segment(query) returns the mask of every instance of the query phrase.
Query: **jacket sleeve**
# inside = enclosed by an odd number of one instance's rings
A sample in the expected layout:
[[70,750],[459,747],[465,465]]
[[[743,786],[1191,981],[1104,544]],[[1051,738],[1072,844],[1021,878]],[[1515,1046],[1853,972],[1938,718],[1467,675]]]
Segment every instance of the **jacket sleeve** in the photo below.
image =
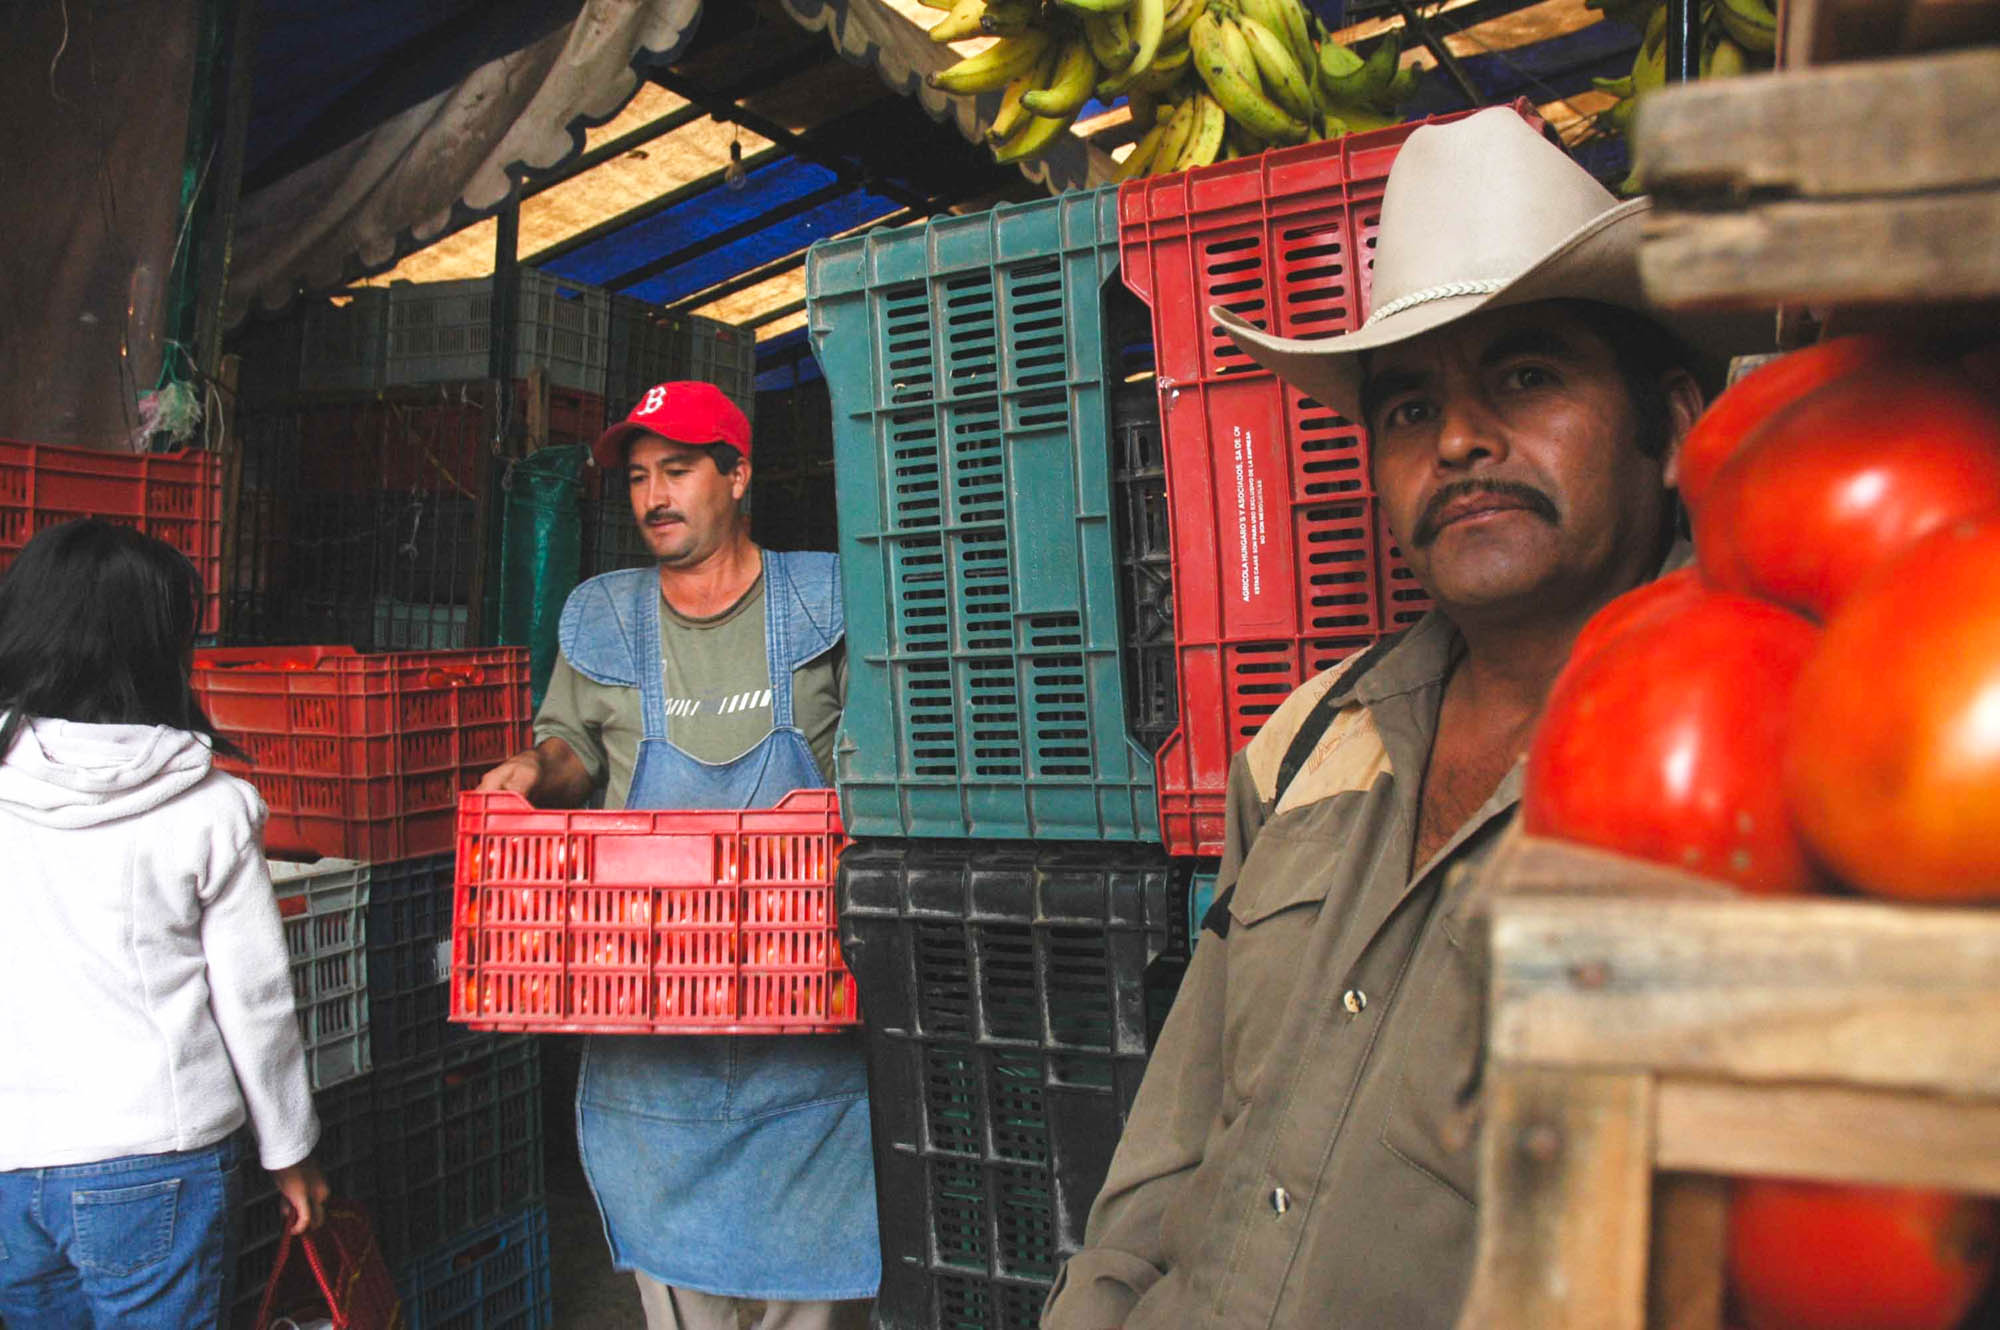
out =
[[311,1152],[319,1135],[293,996],[288,955],[275,896],[254,822],[247,840],[234,843],[219,835],[202,890],[201,941],[208,971],[211,1008],[258,1140],[261,1166],[271,1171],[300,1162]]
[[[1203,1160],[1210,1131],[1220,1115],[1224,1080],[1223,1030],[1227,988],[1228,942],[1225,929],[1202,928],[1191,961],[1146,1072],[1105,1181],[1088,1219],[1084,1244],[1060,1273],[1044,1312],[1043,1330],[1107,1330],[1122,1326],[1135,1305],[1170,1269],[1162,1228],[1175,1210],[1186,1184]],[[1226,918],[1228,894],[1264,819],[1264,812],[1242,754],[1231,763],[1223,854],[1218,873],[1216,919]]]

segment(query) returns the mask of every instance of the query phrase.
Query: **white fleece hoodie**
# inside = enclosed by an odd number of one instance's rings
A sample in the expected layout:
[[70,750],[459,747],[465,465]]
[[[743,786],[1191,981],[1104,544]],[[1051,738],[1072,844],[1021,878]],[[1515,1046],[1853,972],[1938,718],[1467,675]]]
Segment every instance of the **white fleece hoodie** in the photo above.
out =
[[260,846],[265,807],[252,786],[214,769],[204,741],[171,728],[39,720],[24,728],[0,764],[0,1171],[88,1163],[129,1155],[193,1149],[216,1143],[250,1117],[267,1170],[295,1164],[311,1151],[318,1134],[296,1017],[281,921]]

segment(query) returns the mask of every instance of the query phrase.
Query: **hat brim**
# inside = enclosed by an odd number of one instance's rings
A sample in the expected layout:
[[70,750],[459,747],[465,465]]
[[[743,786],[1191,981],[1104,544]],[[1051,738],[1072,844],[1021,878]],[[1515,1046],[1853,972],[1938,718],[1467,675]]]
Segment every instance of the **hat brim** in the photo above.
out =
[[[648,426],[628,421],[623,421],[609,427],[592,445],[592,456],[596,465],[607,470],[622,467],[626,460],[626,451],[633,442],[643,438],[650,438],[691,447],[709,447],[723,441],[714,439],[706,443],[692,443],[674,438]],[[747,450],[738,449],[739,453],[747,457]]]
[[1553,299],[1585,299],[1633,309],[1665,325],[1701,352],[1719,355],[1759,349],[1754,320],[1680,316],[1651,309],[1645,300],[1637,266],[1637,245],[1653,200],[1644,196],[1612,207],[1567,237],[1503,285],[1488,293],[1440,297],[1372,321],[1352,333],[1328,338],[1290,338],[1266,333],[1220,306],[1210,308],[1211,315],[1252,359],[1352,422],[1360,423],[1361,355],[1421,335],[1481,311]]

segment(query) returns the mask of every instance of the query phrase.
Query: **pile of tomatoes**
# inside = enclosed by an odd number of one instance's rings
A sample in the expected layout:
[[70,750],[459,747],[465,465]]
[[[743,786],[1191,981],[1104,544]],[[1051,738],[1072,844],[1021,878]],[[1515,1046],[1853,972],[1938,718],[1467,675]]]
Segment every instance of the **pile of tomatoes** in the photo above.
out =
[[[2000,404],[1957,364],[1859,336],[1824,343],[1763,366],[1722,394],[1682,444],[1677,481],[1691,517],[1697,563],[1612,602],[1586,626],[1552,692],[1528,757],[1524,829],[1662,862],[1764,894],[1852,890],[1915,902],[2000,902]],[[1992,1272],[2000,1222],[1990,1204],[1938,1193],[1755,1180],[1739,1184],[1732,1219],[1732,1276],[1749,1330],[1945,1330],[1961,1325]]]

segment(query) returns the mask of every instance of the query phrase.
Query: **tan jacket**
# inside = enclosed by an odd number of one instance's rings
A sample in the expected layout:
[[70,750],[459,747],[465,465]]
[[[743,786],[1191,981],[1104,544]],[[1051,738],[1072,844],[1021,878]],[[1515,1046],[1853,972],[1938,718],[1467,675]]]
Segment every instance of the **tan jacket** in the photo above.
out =
[[[1439,854],[1411,875],[1418,797],[1457,633],[1433,613],[1395,647],[1347,662],[1298,689],[1233,764],[1219,895],[1146,1075],[1079,1252],[1062,1271],[1042,1321],[1047,1330],[1265,1330],[1449,1330],[1465,1293],[1475,1234],[1475,1095],[1480,1057],[1485,965],[1465,916],[1473,873],[1514,815],[1522,779],[1519,765]],[[1333,720],[1274,808],[1279,767],[1309,712],[1336,689]]]

